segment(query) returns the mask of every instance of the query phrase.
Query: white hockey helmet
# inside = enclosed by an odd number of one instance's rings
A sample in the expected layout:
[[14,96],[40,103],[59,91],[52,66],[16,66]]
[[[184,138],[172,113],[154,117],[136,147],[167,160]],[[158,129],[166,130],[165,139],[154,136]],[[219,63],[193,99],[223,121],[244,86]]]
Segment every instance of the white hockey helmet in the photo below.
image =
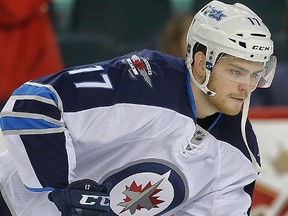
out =
[[[187,57],[186,64],[193,82],[204,92],[209,95],[215,95],[215,92],[213,92],[207,88],[211,71],[217,60],[219,55],[224,53],[229,55],[247,60],[259,62],[263,62],[263,72],[261,73],[261,77],[253,90],[257,87],[266,88],[270,86],[273,79],[276,68],[276,57],[272,56],[273,52],[273,41],[270,39],[271,35],[269,30],[258,16],[251,10],[243,4],[237,3],[232,5],[217,1],[212,1],[202,8],[195,16],[190,26],[187,36]],[[203,84],[198,83],[193,76],[191,65],[193,61],[193,51],[195,45],[199,45],[199,43],[206,47],[206,79]]]

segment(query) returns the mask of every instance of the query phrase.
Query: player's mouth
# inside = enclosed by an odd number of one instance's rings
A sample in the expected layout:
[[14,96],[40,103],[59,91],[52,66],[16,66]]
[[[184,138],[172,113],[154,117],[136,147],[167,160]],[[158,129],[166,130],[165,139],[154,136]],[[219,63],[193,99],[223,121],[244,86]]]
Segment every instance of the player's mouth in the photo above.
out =
[[246,98],[240,97],[231,97],[229,98],[234,99],[232,100],[238,103],[243,103],[245,99]]

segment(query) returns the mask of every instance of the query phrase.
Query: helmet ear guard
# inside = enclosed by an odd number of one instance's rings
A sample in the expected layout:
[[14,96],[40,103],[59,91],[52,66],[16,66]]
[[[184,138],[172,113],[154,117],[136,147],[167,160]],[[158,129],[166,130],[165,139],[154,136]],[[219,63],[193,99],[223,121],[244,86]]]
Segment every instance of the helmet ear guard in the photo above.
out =
[[[195,43],[193,49],[193,51],[191,51],[191,46],[192,45],[188,44],[186,63],[188,69],[190,74],[190,77],[193,83],[202,91],[206,94],[210,96],[215,96],[216,94],[216,93],[212,91],[207,87],[212,69],[211,64],[210,65],[207,61],[206,59],[205,69],[205,74],[206,74],[204,82],[202,84],[198,83],[194,76],[192,72],[192,65],[194,56],[196,52],[200,51],[205,52],[206,50],[206,58],[207,60],[207,48],[200,44],[199,43]],[[198,49],[199,47],[199,45],[203,47],[199,49]]]

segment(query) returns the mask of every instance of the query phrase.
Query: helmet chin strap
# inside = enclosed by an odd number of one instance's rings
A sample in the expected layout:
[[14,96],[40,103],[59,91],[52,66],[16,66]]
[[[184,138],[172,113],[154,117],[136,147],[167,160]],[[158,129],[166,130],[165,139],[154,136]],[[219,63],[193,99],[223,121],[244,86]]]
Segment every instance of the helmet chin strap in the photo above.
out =
[[210,96],[215,96],[216,94],[216,93],[210,90],[207,86],[208,83],[210,78],[210,74],[211,72],[206,67],[206,73],[205,80],[203,84],[198,83],[194,76],[192,70],[192,62],[191,60],[187,58],[187,62],[186,63],[190,76],[190,77],[192,81],[201,91]]
[[216,93],[210,90],[207,86],[208,83],[210,78],[210,72],[207,72],[208,69],[206,69],[206,75],[205,80],[203,84],[198,83],[194,77],[192,73],[192,76],[190,73],[191,78],[193,82],[201,91],[210,96],[215,96],[216,94]]
[[248,151],[252,161],[252,165],[255,171],[257,172],[261,172],[262,170],[261,166],[258,163],[255,157],[251,151],[249,147],[246,135],[246,124],[248,116],[250,101],[250,99],[251,93],[249,93],[247,98],[244,101],[242,113],[241,124],[241,131],[243,139]]

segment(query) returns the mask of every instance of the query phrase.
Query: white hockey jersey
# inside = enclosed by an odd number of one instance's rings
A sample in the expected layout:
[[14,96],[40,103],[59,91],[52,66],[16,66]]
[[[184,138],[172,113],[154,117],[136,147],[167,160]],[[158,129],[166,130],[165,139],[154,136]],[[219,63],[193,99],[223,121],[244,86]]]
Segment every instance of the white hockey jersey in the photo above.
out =
[[[248,215],[251,204],[251,197],[257,174],[252,166],[249,155],[241,136],[240,127],[240,116],[231,117],[220,114],[212,123],[208,120],[210,133],[196,125],[195,105],[184,60],[153,51],[145,50],[95,64],[70,68],[55,74],[26,83],[15,91],[2,111],[1,124],[6,144],[25,187],[30,191],[47,193],[55,188],[64,188],[70,183],[76,180],[88,178],[105,185],[110,189],[111,203],[111,215],[135,216],[142,215],[175,215],[218,216]],[[249,122],[246,127],[249,146],[255,156],[259,161],[257,142]]]

